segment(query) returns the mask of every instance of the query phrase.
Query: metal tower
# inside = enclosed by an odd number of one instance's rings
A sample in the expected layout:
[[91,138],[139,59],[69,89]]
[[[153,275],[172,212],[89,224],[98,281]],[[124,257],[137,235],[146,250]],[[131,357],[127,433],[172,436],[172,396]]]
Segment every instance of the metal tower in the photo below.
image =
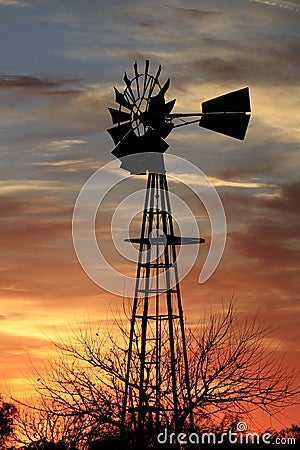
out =
[[179,237],[175,235],[166,174],[148,173],[147,192],[144,206],[140,238],[127,239],[139,245],[139,257],[136,275],[136,284],[131,319],[123,410],[123,421],[125,425],[127,415],[131,415],[130,422],[135,424],[139,443],[143,444],[144,430],[151,431],[156,435],[165,426],[177,433],[182,429],[182,424],[188,420],[189,426],[193,428],[193,421],[187,352],[184,328],[184,320],[178,274],[176,246],[182,243],[200,243],[203,239],[193,239],[185,238],[185,242]]
[[[173,128],[196,122],[202,127],[239,139],[244,139],[249,120],[250,103],[248,87],[202,103],[202,113],[183,113],[171,114],[176,100],[165,102],[165,94],[170,84],[169,78],[162,87],[159,81],[161,66],[154,77],[149,72],[149,61],[146,61],[143,74],[138,72],[137,64],[134,64],[134,77],[130,80],[125,72],[124,79],[126,87],[122,94],[115,87],[115,99],[120,109],[109,108],[114,126],[108,130],[116,146],[112,153],[122,161],[120,166],[134,174],[148,174],[147,187],[143,212],[140,237],[125,239],[130,242],[138,245],[139,251],[136,274],[136,282],[131,315],[122,415],[123,429],[135,431],[136,449],[155,447],[157,435],[164,427],[170,432],[180,433],[186,427],[193,430],[193,410],[183,312],[177,263],[177,249],[179,245],[200,244],[205,239],[176,236],[163,160],[163,154],[169,146],[164,140]],[[198,117],[197,119],[187,120],[188,117]],[[149,152],[156,152],[156,158]]]

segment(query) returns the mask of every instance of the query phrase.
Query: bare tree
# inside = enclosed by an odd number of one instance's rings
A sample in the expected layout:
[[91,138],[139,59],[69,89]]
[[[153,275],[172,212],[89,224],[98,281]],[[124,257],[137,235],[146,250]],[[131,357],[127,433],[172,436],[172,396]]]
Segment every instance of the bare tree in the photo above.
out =
[[84,417],[69,415],[55,414],[56,406],[55,402],[51,402],[41,398],[33,405],[29,406],[20,405],[14,431],[15,440],[19,445],[29,449],[43,449],[44,447],[51,448],[51,445],[66,450],[78,448],[78,443],[81,447],[86,434],[86,425]]
[[16,407],[12,404],[4,401],[0,393],[0,449],[10,448],[11,441],[11,437],[14,429],[14,422],[17,412]]
[[203,325],[194,332],[190,332],[189,344],[191,380],[193,384],[194,411],[200,415],[214,416],[223,411],[227,413],[245,415],[258,408],[272,415],[280,412],[282,408],[294,403],[296,394],[300,392],[295,388],[296,371],[286,364],[284,356],[279,359],[271,336],[272,332],[267,324],[261,323],[256,318],[241,321],[231,302],[227,310],[223,310],[223,314],[212,314]]
[[[44,438],[54,442],[66,441],[71,449],[76,442],[76,448],[91,449],[93,442],[101,442],[107,437],[114,438],[119,435],[121,424],[122,403],[125,379],[128,330],[119,322],[117,337],[108,333],[105,337],[100,337],[100,333],[90,325],[71,335],[68,341],[54,343],[58,353],[57,359],[49,364],[43,373],[36,371],[34,387],[40,399],[39,403],[34,403],[31,417],[27,411],[19,419],[18,429],[19,441],[35,441]],[[249,415],[258,408],[275,415],[285,407],[295,403],[296,395],[299,391],[294,386],[295,372],[284,364],[284,359],[278,360],[273,348],[270,344],[270,331],[267,326],[258,322],[257,318],[241,321],[231,302],[228,308],[217,314],[212,314],[204,319],[202,324],[187,331],[187,338],[193,410],[197,429],[202,431],[207,425],[207,421],[215,425],[224,419],[224,415],[232,417]],[[167,410],[172,406],[167,388],[162,394],[167,409],[162,417],[162,426],[169,426]],[[134,415],[128,414],[127,435],[130,442],[135,425]],[[182,429],[184,429],[188,411],[183,404],[181,416]],[[166,363],[163,379],[164,386],[168,386],[170,374]],[[130,395],[134,396],[138,388],[133,378]],[[179,375],[184,372],[179,359],[178,366]],[[166,359],[162,343],[162,365]],[[133,354],[138,366],[138,354]],[[34,419],[34,412],[38,412],[38,419]],[[147,382],[151,383],[151,372]]]

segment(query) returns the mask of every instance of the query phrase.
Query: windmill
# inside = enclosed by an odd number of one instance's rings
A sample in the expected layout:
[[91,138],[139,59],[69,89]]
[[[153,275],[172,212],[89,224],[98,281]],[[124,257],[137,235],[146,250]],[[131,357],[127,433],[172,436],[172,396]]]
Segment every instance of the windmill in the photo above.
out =
[[202,112],[186,113],[172,113],[176,99],[166,102],[165,96],[170,86],[170,78],[162,85],[160,81],[161,65],[154,76],[149,72],[149,61],[146,60],[143,72],[139,72],[137,64],[133,66],[134,75],[130,79],[125,71],[124,77],[125,87],[123,93],[115,88],[115,100],[118,107],[109,109],[114,127],[107,129],[115,144],[112,154],[121,160],[121,167],[133,174],[148,174],[140,236],[124,239],[139,247],[135,289],[133,300],[130,327],[122,413],[122,421],[123,429],[128,426],[136,432],[136,448],[146,448],[145,431],[152,432],[152,445],[155,445],[155,437],[167,423],[171,432],[179,433],[185,425],[193,429],[192,395],[190,382],[180,285],[177,262],[177,246],[205,243],[203,238],[197,237],[185,237],[176,235],[163,156],[169,145],[165,140],[173,129],[195,123],[202,127],[240,140],[244,140],[250,117],[250,106],[249,89],[246,87],[209,100],[202,103]]

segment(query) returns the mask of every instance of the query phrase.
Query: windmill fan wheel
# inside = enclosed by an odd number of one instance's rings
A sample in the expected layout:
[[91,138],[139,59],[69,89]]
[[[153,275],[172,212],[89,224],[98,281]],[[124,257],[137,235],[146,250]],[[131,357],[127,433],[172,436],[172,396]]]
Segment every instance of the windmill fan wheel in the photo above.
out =
[[175,100],[165,102],[165,95],[170,85],[170,78],[162,86],[159,80],[161,70],[161,65],[154,76],[149,73],[149,62],[147,59],[145,63],[144,73],[139,73],[136,62],[134,65],[134,76],[130,79],[125,71],[124,80],[126,86],[123,94],[115,87],[115,100],[118,105],[118,109],[109,108],[113,123],[115,126],[107,130],[111,136],[116,146],[112,152],[116,157],[121,158],[128,155],[147,152],[158,152],[162,153],[167,150],[168,145],[164,140],[172,130],[173,125],[167,118],[174,106]]

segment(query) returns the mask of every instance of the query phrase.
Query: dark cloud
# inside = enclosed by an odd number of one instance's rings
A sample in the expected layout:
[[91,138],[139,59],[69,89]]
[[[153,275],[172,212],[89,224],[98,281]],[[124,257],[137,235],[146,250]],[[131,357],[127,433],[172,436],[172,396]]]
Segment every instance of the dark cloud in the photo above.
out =
[[300,182],[296,182],[294,183],[281,186],[281,195],[278,197],[270,197],[263,200],[263,204],[266,208],[270,208],[275,209],[282,213],[287,214],[297,215],[299,219],[300,209]]
[[[256,189],[248,190],[224,188],[221,193],[224,207],[226,212],[228,229],[226,249],[218,271],[219,276],[213,277],[213,290],[224,292],[231,290],[252,297],[262,298],[275,296],[277,300],[297,297],[299,290],[299,276],[298,269],[300,257],[300,249],[299,245],[300,233],[299,194],[299,181],[292,184],[277,185],[263,193],[258,193]],[[234,272],[239,276],[233,276]]]
[[51,88],[60,86],[60,83],[56,81],[51,81],[46,79],[42,79],[37,77],[24,75],[12,75],[6,74],[8,75],[0,74],[0,87],[11,88],[29,88],[27,87],[34,88]]
[[150,22],[142,22],[138,23],[138,27],[139,26],[143,28],[150,28],[154,25]]
[[202,69],[209,79],[216,77],[220,80],[232,80],[236,79],[248,82],[258,82],[262,84],[274,84],[279,83],[285,84],[291,82],[299,85],[299,75],[300,64],[297,56],[300,52],[300,40],[289,40],[276,43],[265,43],[264,46],[251,46],[251,44],[243,44],[243,48],[238,49],[231,54],[232,49],[229,49],[228,55],[215,57],[203,58],[199,63],[196,61],[194,66]]
[[[0,74],[0,90],[4,91],[17,89],[22,90],[23,94],[30,94],[31,96],[56,97],[72,97],[84,94],[84,89],[79,88],[78,84],[82,83],[82,80],[76,79],[67,79],[55,80],[28,75],[18,75]],[[73,86],[70,88],[66,88],[66,86]]]
[[[281,237],[285,237],[292,240],[294,236],[298,236],[300,225],[300,214],[299,206],[300,186],[299,182],[287,184],[274,184],[269,187],[258,189],[246,190],[225,188],[221,190],[218,188],[224,204],[229,223],[234,223],[238,220],[241,223],[246,223],[251,226],[256,224],[258,219],[260,224],[260,229],[264,226],[268,229],[281,227],[285,230],[288,225],[288,233],[282,233]],[[270,237],[273,236],[271,231]]]
[[6,197],[0,196],[0,209],[2,213],[1,215],[2,217],[2,224],[3,222],[3,218],[6,217],[10,217],[23,214],[23,213],[25,209],[23,200],[19,197],[7,196]]
[[13,224],[9,223],[5,226],[1,226],[1,238],[0,240],[2,249],[7,246],[11,248],[12,243],[18,241],[18,247],[19,251],[25,248],[33,250],[35,248],[46,242],[50,242],[54,238],[63,238],[66,234],[70,232],[70,225],[68,221],[62,221],[58,219],[46,221],[42,218],[30,221],[29,221],[24,217],[20,221]]
[[[43,91],[42,95],[45,97],[72,97],[76,96],[83,95],[85,91],[83,89],[77,88],[79,89],[73,88],[75,89],[66,89]],[[41,95],[40,93],[35,91],[31,91],[31,96],[36,96]]]
[[222,169],[222,168],[214,172],[215,171],[210,172],[210,176],[226,180],[235,181],[240,181],[249,179],[249,177],[253,176],[257,177],[259,174],[264,175],[271,172],[275,165],[275,161],[269,161],[262,164],[254,161],[248,164],[240,165],[229,167]]
[[[217,81],[217,82],[236,81],[248,83],[257,83],[265,85],[285,85],[288,83],[293,83],[293,85],[299,85],[299,79],[300,61],[298,56],[300,52],[300,40],[295,38],[266,39],[260,42],[255,40],[251,40],[244,42],[216,37],[199,35],[196,42],[195,37],[187,37],[187,46],[192,46],[194,49],[193,54],[187,51],[187,58],[179,63],[174,63],[175,69],[179,75],[182,74],[183,80],[195,76],[195,74],[199,75],[208,82]],[[195,52],[195,46],[200,49],[201,47],[201,52]],[[179,79],[177,75],[177,84]]]
[[38,220],[38,219],[55,217],[59,219],[70,213],[70,208],[64,204],[61,204],[61,200],[58,196],[56,197],[51,189],[51,185],[47,186],[46,195],[33,195],[29,185],[27,190],[24,190],[14,195],[9,194],[7,195],[2,194],[0,197],[0,208],[2,212],[2,217],[1,226],[11,221],[12,223],[19,218],[23,220],[34,219]]
[[259,190],[254,189],[248,190],[242,190],[238,188],[233,190],[229,188],[218,189],[223,201],[226,212],[231,222],[240,219],[239,221],[244,222],[243,218],[249,220],[250,225],[257,220],[257,216],[264,218],[266,227],[270,220],[273,221],[275,227],[277,222],[287,222],[291,228],[289,235],[291,237],[293,233],[298,234],[298,225],[300,230],[300,211],[299,206],[300,186],[299,182],[287,184],[275,184]]
[[[12,253],[15,251],[21,252],[27,249],[31,253],[36,249],[49,245],[51,241],[58,239],[63,241],[68,236],[69,238],[71,231],[71,226],[72,208],[55,208],[49,200],[44,199],[46,207],[33,206],[31,211],[16,201],[13,207],[6,207],[6,217],[1,224],[1,236],[0,241],[2,249]],[[39,201],[41,205],[43,201],[42,197]],[[47,202],[49,206],[47,210]],[[10,217],[8,213],[12,214]]]
[[245,257],[251,260],[255,259],[258,264],[268,267],[268,271],[273,271],[281,267],[285,270],[299,263],[300,253],[300,249],[295,246],[295,241],[300,238],[300,228],[296,228],[295,224],[284,223],[274,220],[269,220],[265,219],[262,221],[257,220],[255,224],[251,224],[246,230],[241,231],[231,232],[228,237],[234,247],[236,247],[239,257]]
[[221,11],[213,10],[204,10],[193,8],[177,7],[169,5],[167,5],[168,7],[173,9],[178,15],[182,20],[182,17],[190,18],[198,20],[205,19],[212,16],[221,16],[225,14]]

